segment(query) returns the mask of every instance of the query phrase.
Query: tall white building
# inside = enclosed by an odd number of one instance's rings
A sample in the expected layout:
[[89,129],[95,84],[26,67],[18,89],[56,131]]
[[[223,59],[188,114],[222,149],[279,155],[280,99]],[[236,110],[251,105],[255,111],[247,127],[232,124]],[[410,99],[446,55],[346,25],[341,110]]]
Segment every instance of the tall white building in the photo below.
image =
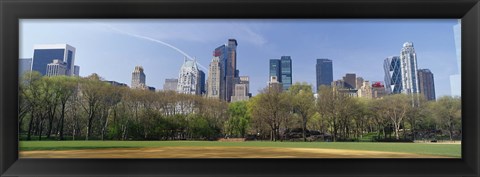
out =
[[146,76],[144,72],[144,70],[142,66],[136,66],[133,72],[132,71],[132,75],[131,88],[137,89],[138,88],[142,88],[142,89],[146,87]]
[[403,43],[403,47],[401,51],[400,58],[401,72],[402,88],[401,92],[406,94],[410,94],[419,93],[418,85],[417,70],[418,70],[417,65],[417,59],[413,43],[409,42]]
[[221,85],[222,81],[221,74],[221,69],[220,58],[217,56],[215,56],[212,60],[209,67],[209,71],[207,81],[207,97],[212,98],[218,98],[218,99],[222,98],[220,92],[221,94]]
[[189,60],[185,58],[182,66],[180,70],[178,79],[177,90],[178,93],[189,94],[196,94],[199,92],[196,90],[200,89],[200,83],[199,70],[197,64],[195,60]]
[[53,62],[47,65],[46,75],[48,76],[52,76],[67,75],[67,63],[62,61],[63,60],[59,60],[55,59],[57,60],[53,60]]

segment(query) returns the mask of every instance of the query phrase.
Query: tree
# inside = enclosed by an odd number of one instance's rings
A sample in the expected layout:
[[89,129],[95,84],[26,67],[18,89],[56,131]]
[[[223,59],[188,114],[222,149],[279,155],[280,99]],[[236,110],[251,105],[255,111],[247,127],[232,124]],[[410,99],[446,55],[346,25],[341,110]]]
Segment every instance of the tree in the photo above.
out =
[[[21,79],[20,88],[21,89],[20,93],[21,93],[20,97],[21,103],[25,103],[25,105],[28,105],[30,118],[28,125],[27,136],[27,140],[31,140],[31,136],[33,131],[34,131],[34,125],[36,121],[38,113],[36,113],[41,111],[40,107],[41,105],[40,100],[41,92],[39,88],[40,88],[41,82],[41,76],[39,72],[34,71],[25,73]],[[24,118],[20,115],[19,119],[21,120]],[[21,114],[21,115],[25,115],[26,114]]]
[[373,115],[372,114],[371,110],[367,109],[369,108],[369,104],[371,104],[372,99],[359,98],[355,98],[354,101],[354,106],[352,112],[354,124],[355,125],[354,132],[355,138],[362,138],[362,135],[367,128],[368,122]]
[[250,104],[250,108],[252,113],[252,117],[258,120],[258,122],[265,123],[270,129],[270,139],[273,141],[277,141],[279,138],[279,129],[281,125],[282,121],[281,121],[284,116],[289,113],[288,106],[288,101],[285,93],[282,93],[282,87],[279,85],[272,85],[265,88],[256,96],[252,100],[252,104]]
[[[352,100],[351,96],[346,93],[339,91],[340,88],[325,86],[321,85],[319,89],[318,99],[317,104],[317,109],[321,116],[327,119],[328,124],[330,127],[330,131],[333,135],[333,141],[337,141],[338,137],[345,138],[348,134],[348,128],[350,121],[352,111],[350,110],[352,106]],[[338,131],[342,129],[344,131]]]
[[78,86],[78,78],[72,77],[61,76],[57,76],[51,78],[53,82],[56,82],[57,88],[56,93],[58,96],[59,101],[60,105],[60,110],[59,131],[59,139],[62,140],[64,139],[64,133],[65,115],[66,107],[67,103],[70,99],[75,92],[76,94],[76,90]]
[[427,101],[423,94],[418,94],[420,95],[415,95],[418,99],[414,101],[414,105],[407,113],[407,115],[406,120],[410,126],[410,130],[412,138],[414,141],[416,138],[416,131],[418,124],[424,122],[426,117],[428,113],[428,106]]
[[247,108],[247,101],[241,101],[237,102],[234,102],[229,104],[228,109],[229,114],[229,118],[225,123],[225,132],[230,135],[236,136],[245,137],[247,130],[248,127],[250,123],[250,115],[248,115]]
[[461,99],[458,97],[444,96],[440,98],[435,102],[431,104],[430,108],[432,112],[431,112],[435,117],[436,119],[443,129],[448,131],[450,140],[453,140],[454,132],[457,130],[461,130]]
[[399,137],[399,131],[404,119],[407,117],[407,113],[412,107],[411,97],[407,95],[403,94],[393,94],[395,95],[391,95],[387,96],[380,100],[382,114],[383,114],[389,118],[393,126],[395,134],[395,137],[398,141]]
[[87,129],[86,140],[89,140],[90,137],[92,132],[93,125],[94,119],[99,115],[97,115],[100,108],[102,99],[103,99],[104,93],[102,92],[103,88],[101,87],[105,85],[105,84],[101,82],[99,77],[95,74],[90,76],[83,80],[80,87],[81,92],[83,101],[82,100],[81,105],[84,110],[87,114]]
[[307,123],[309,118],[315,113],[314,110],[315,99],[314,99],[312,90],[312,86],[307,84],[308,83],[294,83],[289,89],[290,98],[293,109],[293,112],[300,115],[302,122],[302,131],[303,141],[307,141],[306,137]]

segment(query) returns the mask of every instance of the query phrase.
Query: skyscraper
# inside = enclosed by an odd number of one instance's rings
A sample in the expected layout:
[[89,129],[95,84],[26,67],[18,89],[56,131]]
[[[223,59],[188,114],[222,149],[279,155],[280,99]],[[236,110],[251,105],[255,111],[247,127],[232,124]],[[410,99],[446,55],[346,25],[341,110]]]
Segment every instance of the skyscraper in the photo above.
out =
[[65,62],[61,60],[53,60],[53,62],[48,64],[47,67],[47,71],[46,75],[49,76],[54,76],[67,75],[67,66],[66,62]]
[[185,58],[182,66],[179,73],[177,88],[177,92],[179,93],[188,94],[192,94],[192,95],[201,93],[200,92],[200,80],[199,76],[200,74],[196,61],[192,60],[189,60]]
[[233,93],[235,81],[237,80],[238,75],[238,71],[236,67],[237,63],[237,48],[238,44],[235,39],[229,39],[227,44],[218,47],[214,50],[213,57],[219,57],[220,65],[220,95],[221,99],[225,100],[229,102]]
[[[225,79],[226,68],[227,54],[227,46],[225,45],[221,45],[214,50],[213,55],[214,57],[218,57],[219,59],[220,80],[219,83],[219,98],[226,101],[227,99],[225,97],[226,92]],[[208,82],[207,85],[208,87]]]
[[56,59],[64,62],[67,64],[67,68],[66,75],[70,76],[73,75],[75,58],[75,48],[67,44],[53,44],[49,45],[34,45],[34,51],[32,65],[32,70],[37,71],[41,73],[41,75],[47,75],[47,65],[51,63]]
[[220,99],[221,97],[220,93],[221,87],[222,78],[221,77],[221,65],[219,56],[214,56],[209,66],[209,71],[207,81],[207,97],[212,98],[216,98]]
[[419,69],[418,72],[418,78],[419,88],[419,92],[424,95],[427,100],[435,100],[435,93],[434,76],[432,72],[428,69]]
[[292,61],[290,56],[281,56],[281,81],[283,85],[283,90],[288,90],[292,84]]
[[400,58],[399,56],[391,56],[393,57],[389,57],[384,60],[384,69],[385,75],[384,79],[385,83],[385,88],[388,94],[389,93],[396,94],[401,93],[402,89],[402,80]]
[[278,82],[282,83],[283,87],[283,90],[287,90],[292,84],[292,61],[290,56],[281,56],[281,59],[270,59],[269,70],[269,77],[271,78],[272,76],[276,77]]
[[317,59],[316,68],[316,87],[318,92],[318,88],[322,85],[326,86],[330,86],[333,81],[333,73],[332,60],[328,59]]
[[270,79],[273,75],[274,76],[276,77],[276,81],[281,82],[282,82],[281,79],[281,61],[278,59],[270,59],[269,68],[269,77]]
[[137,89],[138,88],[145,88],[146,84],[146,76],[144,72],[144,70],[142,66],[135,66],[135,68],[133,72],[132,71],[132,75],[131,88]]
[[20,58],[19,61],[19,74],[20,76],[27,72],[31,71],[32,63],[32,58]]
[[236,50],[238,45],[237,41],[234,39],[229,39],[228,42],[227,51],[226,70],[225,76],[226,84],[226,95],[225,95],[228,102],[232,101],[231,100],[231,96],[233,95],[233,93],[235,82],[235,77],[237,69],[236,66],[237,58],[237,54]]
[[400,57],[402,88],[402,93],[410,94],[419,93],[417,75],[418,77],[417,70],[417,59],[413,43],[409,42],[407,42],[403,44],[403,48],[402,48]]

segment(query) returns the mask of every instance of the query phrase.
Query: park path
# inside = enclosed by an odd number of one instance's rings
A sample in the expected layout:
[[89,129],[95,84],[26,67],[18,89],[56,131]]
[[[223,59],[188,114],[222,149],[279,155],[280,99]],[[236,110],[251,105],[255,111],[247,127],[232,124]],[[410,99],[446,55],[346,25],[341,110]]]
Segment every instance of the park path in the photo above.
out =
[[308,148],[283,148],[261,147],[156,147],[154,148],[121,148],[99,149],[67,150],[57,150],[25,151],[20,151],[20,158],[448,158],[450,157],[407,153],[373,151],[351,150],[330,149]]

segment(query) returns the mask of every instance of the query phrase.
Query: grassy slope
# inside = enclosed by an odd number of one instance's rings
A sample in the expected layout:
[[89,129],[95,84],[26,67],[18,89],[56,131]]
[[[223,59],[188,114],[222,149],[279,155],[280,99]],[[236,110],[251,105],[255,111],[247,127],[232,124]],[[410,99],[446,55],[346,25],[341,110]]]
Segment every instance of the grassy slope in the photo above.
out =
[[303,148],[315,148],[338,149],[365,150],[374,151],[397,152],[424,154],[437,155],[455,157],[461,157],[461,144],[441,144],[401,143],[396,143],[346,142],[293,142],[272,142],[262,141],[240,142],[226,142],[204,141],[20,141],[20,150],[62,150],[85,149],[108,148],[134,148],[145,147],[188,146],[211,147],[280,147]]

